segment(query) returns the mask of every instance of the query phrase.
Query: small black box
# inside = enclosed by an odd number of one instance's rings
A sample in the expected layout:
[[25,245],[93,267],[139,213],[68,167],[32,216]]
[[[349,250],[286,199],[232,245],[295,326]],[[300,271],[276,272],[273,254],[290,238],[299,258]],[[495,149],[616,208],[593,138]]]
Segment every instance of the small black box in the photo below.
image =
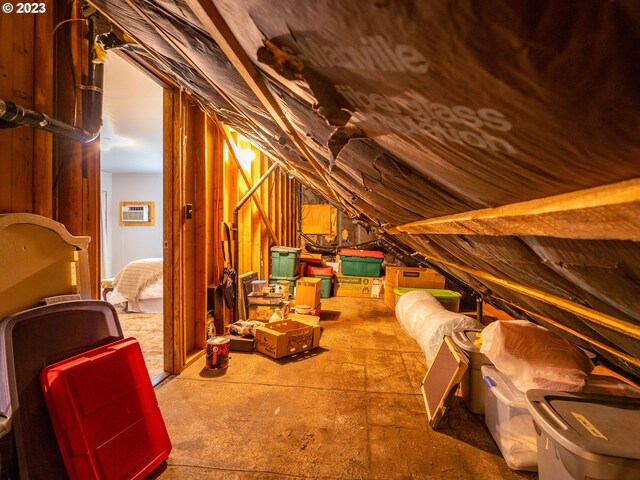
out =
[[237,335],[228,334],[223,337],[230,339],[230,351],[237,351],[252,352],[254,349],[254,337],[244,337]]

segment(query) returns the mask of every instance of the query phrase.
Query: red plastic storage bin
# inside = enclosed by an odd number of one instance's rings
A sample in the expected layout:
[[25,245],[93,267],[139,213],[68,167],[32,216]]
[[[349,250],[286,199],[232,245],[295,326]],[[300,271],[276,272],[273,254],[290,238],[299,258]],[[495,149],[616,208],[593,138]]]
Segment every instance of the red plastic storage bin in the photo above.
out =
[[70,479],[142,479],[167,458],[171,450],[171,444],[143,358],[138,342],[132,337],[84,353],[45,368],[40,375],[41,384],[59,445]]
[[333,275],[333,267],[329,266],[325,267],[322,266],[308,265],[306,269],[305,275],[310,276],[329,276]]
[[341,249],[338,253],[340,256],[353,257],[374,258],[379,259],[384,259],[384,253],[379,251],[367,250],[349,249]]

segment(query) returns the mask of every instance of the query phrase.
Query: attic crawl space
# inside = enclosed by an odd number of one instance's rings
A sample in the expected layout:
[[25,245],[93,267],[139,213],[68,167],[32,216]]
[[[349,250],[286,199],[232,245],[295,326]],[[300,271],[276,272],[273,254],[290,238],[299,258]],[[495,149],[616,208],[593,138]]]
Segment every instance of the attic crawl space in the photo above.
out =
[[[0,13],[0,213],[34,213],[60,222],[74,235],[91,237],[88,258],[91,297],[98,298],[101,277],[99,255],[99,139],[103,55],[119,55],[161,81],[165,89],[165,184],[165,274],[171,310],[167,322],[176,332],[165,370],[179,373],[205,345],[207,286],[222,275],[223,214],[197,186],[215,189],[226,170],[207,170],[209,181],[189,176],[188,159],[226,149],[218,126],[222,124],[250,140],[268,162],[278,164],[289,211],[279,211],[276,230],[260,248],[286,243],[300,246],[296,218],[298,188],[338,210],[344,221],[359,228],[407,266],[432,268],[445,277],[451,287],[520,319],[527,319],[596,354],[601,362],[634,382],[640,378],[640,3],[633,0],[591,1],[301,0],[90,0],[47,2],[43,14]],[[200,232],[183,227],[186,203],[206,218],[212,246],[197,242]],[[220,329],[231,320],[227,312],[216,323]],[[203,273],[194,268],[201,259],[207,266]],[[192,327],[177,328],[194,318]]]

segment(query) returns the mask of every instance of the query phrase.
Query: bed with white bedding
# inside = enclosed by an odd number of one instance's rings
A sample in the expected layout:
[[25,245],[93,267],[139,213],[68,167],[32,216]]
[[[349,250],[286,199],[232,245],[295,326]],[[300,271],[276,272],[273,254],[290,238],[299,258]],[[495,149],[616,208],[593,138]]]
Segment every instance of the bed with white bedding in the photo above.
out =
[[126,265],[116,276],[113,281],[113,291],[107,295],[107,300],[113,304],[125,304],[125,310],[129,312],[162,313],[163,309],[163,258],[147,258],[133,261]]

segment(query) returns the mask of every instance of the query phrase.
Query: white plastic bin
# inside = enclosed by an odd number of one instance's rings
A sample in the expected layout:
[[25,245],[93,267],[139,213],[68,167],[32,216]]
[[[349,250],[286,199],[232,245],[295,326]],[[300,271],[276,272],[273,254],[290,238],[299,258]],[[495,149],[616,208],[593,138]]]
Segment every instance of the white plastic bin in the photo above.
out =
[[481,370],[483,378],[489,387],[485,407],[485,422],[509,467],[515,470],[537,471],[538,466],[536,434],[531,414],[528,409],[525,394],[519,391],[509,379],[492,366],[482,366]]

